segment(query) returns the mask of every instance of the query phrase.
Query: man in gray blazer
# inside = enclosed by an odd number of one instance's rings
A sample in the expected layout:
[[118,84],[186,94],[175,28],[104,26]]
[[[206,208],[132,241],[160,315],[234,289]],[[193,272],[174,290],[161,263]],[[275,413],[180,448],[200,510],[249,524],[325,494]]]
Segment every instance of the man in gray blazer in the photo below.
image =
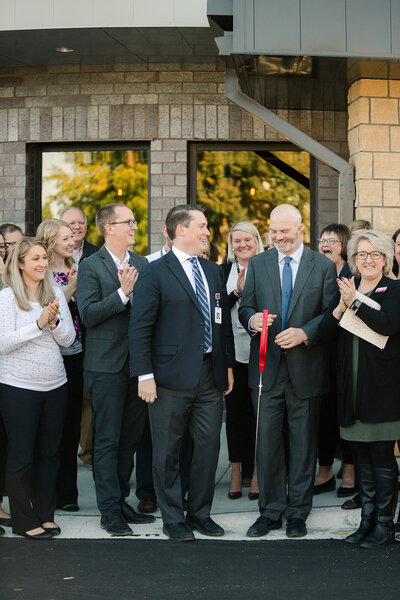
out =
[[[320,398],[328,391],[329,381],[325,348],[317,336],[318,325],[335,292],[336,286],[336,271],[333,263],[320,254],[306,248],[301,241],[302,222],[300,212],[291,205],[282,204],[273,210],[270,217],[270,238],[275,248],[251,258],[249,265],[238,318],[252,337],[249,367],[249,384],[253,391],[254,405],[257,409],[259,374],[259,347],[264,308],[270,311],[266,365],[262,380],[257,453],[257,470],[260,493],[259,502],[260,516],[247,532],[248,537],[265,536],[270,530],[282,528],[282,516],[287,517],[287,537],[301,537],[307,534],[305,522],[312,506]],[[286,468],[284,434],[285,418],[287,423],[289,457],[288,474],[288,493],[286,489]]]
[[126,249],[134,242],[137,225],[131,210],[122,204],[111,204],[101,208],[96,215],[96,224],[105,241],[105,245],[97,252],[86,259],[79,266],[77,286],[77,299],[81,320],[87,329],[84,354],[84,380],[92,401],[94,433],[93,467],[98,507],[101,513],[101,527],[112,535],[129,535],[133,533],[127,523],[147,523],[154,520],[153,516],[138,514],[125,502],[130,493],[129,482],[133,464],[133,454],[141,437],[145,421],[146,407],[137,394],[137,378],[130,378],[128,347],[128,328],[131,306],[130,298],[140,271],[147,267],[146,259]]

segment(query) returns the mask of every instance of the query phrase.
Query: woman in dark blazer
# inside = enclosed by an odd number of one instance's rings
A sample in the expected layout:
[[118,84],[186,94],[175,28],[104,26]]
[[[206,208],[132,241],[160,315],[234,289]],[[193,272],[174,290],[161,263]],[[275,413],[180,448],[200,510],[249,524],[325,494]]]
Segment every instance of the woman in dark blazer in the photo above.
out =
[[[346,542],[360,545],[364,548],[374,548],[393,541],[393,518],[397,497],[398,469],[394,454],[395,440],[400,438],[400,350],[400,283],[386,276],[391,272],[394,248],[392,240],[383,233],[371,230],[362,233],[352,238],[348,246],[349,263],[356,278],[339,280],[340,299],[327,311],[318,331],[323,339],[329,339],[336,334],[338,338],[338,415],[341,437],[349,441],[355,463],[362,506],[360,526],[357,531],[346,538]],[[389,338],[383,350],[337,326],[347,307],[353,310],[366,325],[375,332]],[[380,310],[370,307],[356,296],[356,289],[362,294],[369,297],[381,306]]]
[[240,323],[238,319],[238,309],[245,282],[245,276],[250,258],[264,250],[261,238],[257,230],[253,224],[247,221],[242,221],[233,225],[229,234],[227,262],[221,265],[230,305],[235,347],[234,384],[232,392],[225,397],[226,407],[226,431],[229,456],[232,466],[231,483],[228,495],[230,499],[239,499],[242,495],[242,485],[250,485],[249,500],[255,500],[259,498],[257,478],[254,469],[255,419],[251,403],[251,391],[248,386],[248,366],[250,350],[250,337]]
[[[348,442],[340,438],[337,420],[337,393],[336,384],[337,346],[336,342],[331,342],[328,347],[329,351],[330,373],[331,384],[329,393],[325,396],[321,405],[318,439],[318,456],[319,470],[314,483],[314,495],[335,490],[336,482],[332,469],[336,449],[339,442],[343,461],[342,484],[337,490],[337,497],[345,497],[353,495],[355,490],[354,473],[354,465],[353,460]],[[318,251],[335,263],[338,279],[352,277],[350,268],[347,262],[347,245],[350,239],[350,230],[345,224],[333,223],[324,228],[318,241]]]

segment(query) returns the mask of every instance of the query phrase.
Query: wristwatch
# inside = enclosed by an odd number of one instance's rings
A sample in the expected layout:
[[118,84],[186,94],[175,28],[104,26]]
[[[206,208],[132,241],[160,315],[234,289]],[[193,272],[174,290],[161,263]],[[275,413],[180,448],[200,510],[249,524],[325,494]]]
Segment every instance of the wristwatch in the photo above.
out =
[[356,299],[350,306],[349,308],[354,311],[356,312],[361,305],[362,303],[362,301],[358,299]]

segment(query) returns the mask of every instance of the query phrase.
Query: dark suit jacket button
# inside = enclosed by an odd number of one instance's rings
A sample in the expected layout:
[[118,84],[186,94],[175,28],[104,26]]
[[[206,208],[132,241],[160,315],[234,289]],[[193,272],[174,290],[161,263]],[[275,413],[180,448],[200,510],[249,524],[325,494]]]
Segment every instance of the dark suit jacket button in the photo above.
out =
[[204,327],[204,323],[200,323],[200,326],[203,327]]
[[200,344],[199,346],[200,348],[204,348],[204,344]]

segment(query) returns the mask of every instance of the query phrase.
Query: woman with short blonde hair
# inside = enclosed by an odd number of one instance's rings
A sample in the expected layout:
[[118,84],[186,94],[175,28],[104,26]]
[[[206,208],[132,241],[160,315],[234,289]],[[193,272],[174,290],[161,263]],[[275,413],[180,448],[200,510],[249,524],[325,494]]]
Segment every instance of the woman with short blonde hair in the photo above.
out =
[[56,485],[59,467],[58,453],[63,429],[64,415],[67,398],[65,370],[58,345],[69,346],[76,337],[68,307],[62,291],[52,284],[48,271],[47,249],[41,240],[33,238],[22,238],[16,244],[11,257],[7,260],[4,273],[5,288],[0,291],[0,411],[8,436],[8,455],[6,480],[10,506],[13,532],[31,539],[47,539],[60,533],[60,529],[54,522],[54,512],[56,505]]

